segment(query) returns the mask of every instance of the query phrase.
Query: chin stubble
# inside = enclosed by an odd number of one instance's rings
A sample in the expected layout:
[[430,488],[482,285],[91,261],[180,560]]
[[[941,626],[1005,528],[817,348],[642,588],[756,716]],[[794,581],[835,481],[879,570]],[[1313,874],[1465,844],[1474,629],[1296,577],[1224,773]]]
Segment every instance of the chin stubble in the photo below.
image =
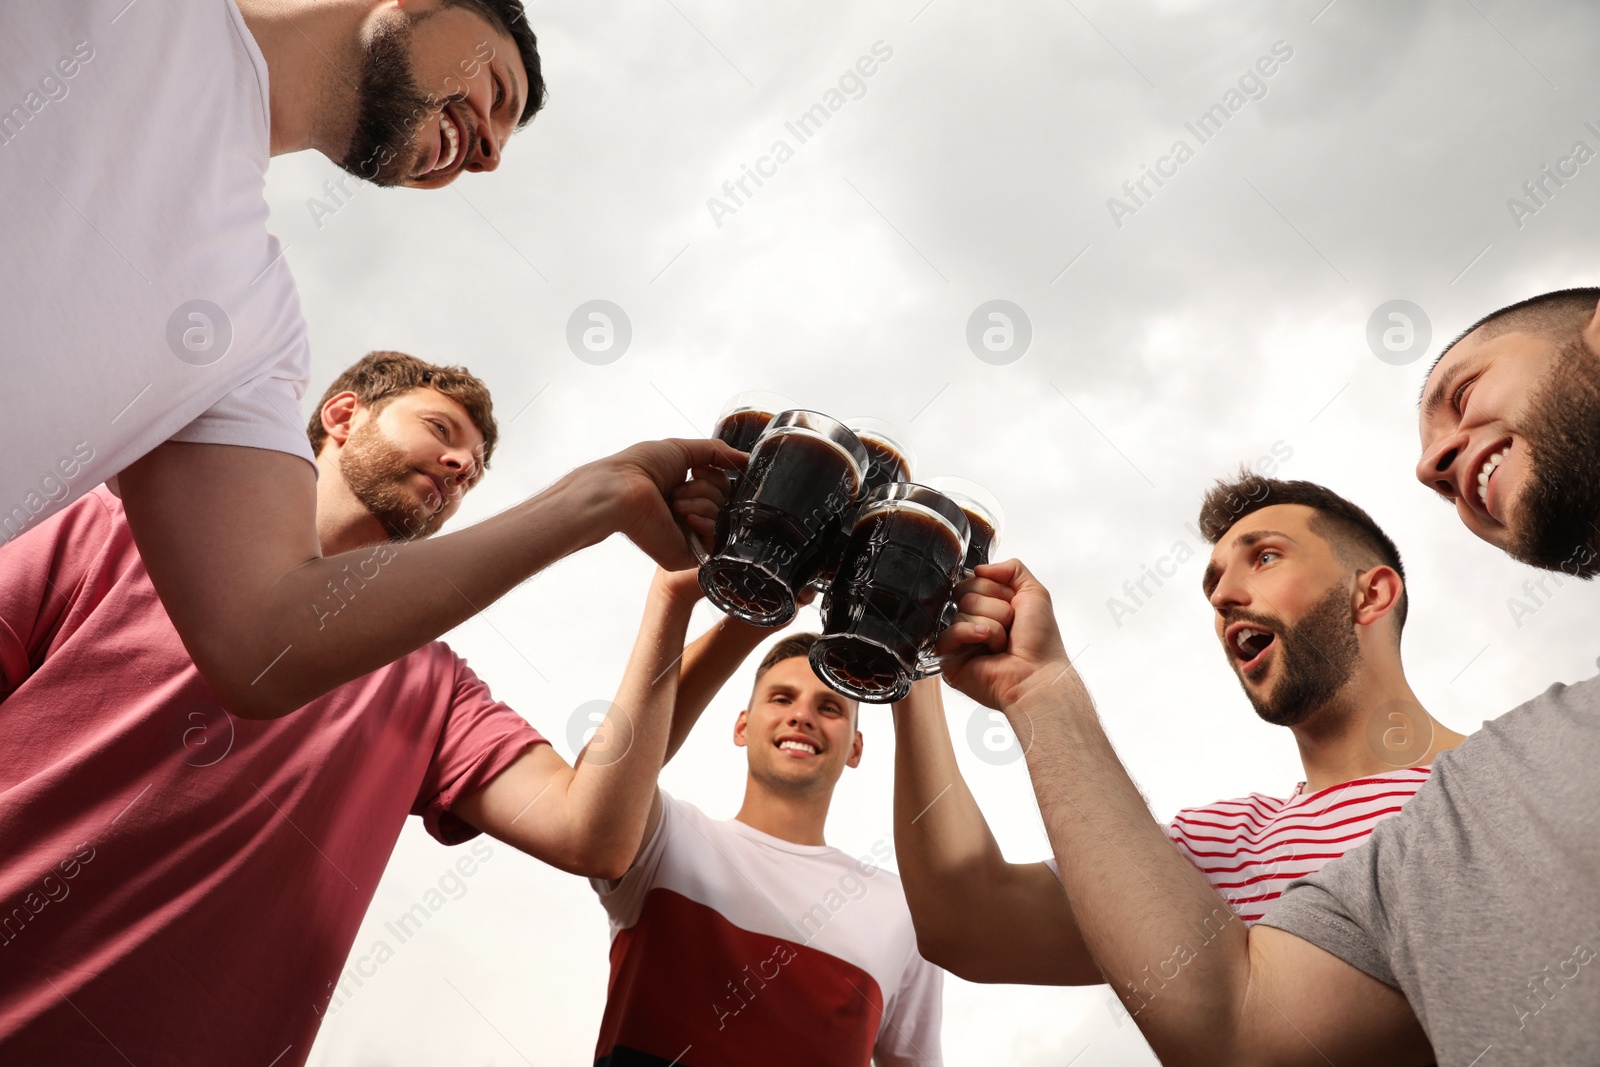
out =
[[1259,696],[1240,680],[1247,696],[1260,718],[1275,725],[1296,726],[1327,705],[1352,678],[1360,659],[1360,648],[1350,611],[1350,590],[1341,583],[1334,585],[1299,622],[1279,632],[1274,643],[1283,674],[1269,692]]
[[1560,350],[1551,367],[1532,392],[1524,433],[1529,451],[1530,474],[1515,510],[1512,539],[1506,550],[1515,558],[1536,567],[1588,579],[1600,572],[1600,355],[1590,351],[1579,338]]

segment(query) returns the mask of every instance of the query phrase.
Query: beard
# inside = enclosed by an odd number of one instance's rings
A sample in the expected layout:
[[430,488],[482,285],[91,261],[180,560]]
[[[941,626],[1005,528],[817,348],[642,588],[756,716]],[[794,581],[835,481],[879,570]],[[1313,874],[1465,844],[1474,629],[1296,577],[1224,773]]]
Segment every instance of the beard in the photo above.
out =
[[399,184],[407,175],[407,168],[415,161],[414,140],[418,125],[439,103],[420,90],[413,76],[410,55],[412,30],[421,17],[398,15],[383,22],[363,49],[356,123],[347,152],[337,164],[349,173],[380,186],[391,187]]
[[424,538],[436,532],[446,519],[443,500],[434,510],[418,503],[405,483],[415,469],[406,456],[381,430],[375,421],[367,421],[350,433],[339,459],[340,472],[356,497],[383,526],[393,540],[401,541]]
[[1530,452],[1530,478],[1516,509],[1518,521],[1506,551],[1520,562],[1590,580],[1600,571],[1600,445],[1600,355],[1590,351],[1580,339],[1561,348],[1552,366],[1533,391],[1524,429]]
[[1274,641],[1282,666],[1282,676],[1270,691],[1259,696],[1239,677],[1249,700],[1260,718],[1273,725],[1296,726],[1327,705],[1351,679],[1359,663],[1361,652],[1350,610],[1350,589],[1337,583],[1300,621],[1286,628],[1270,617],[1241,613],[1230,615],[1227,622],[1244,621],[1270,627],[1278,635]]

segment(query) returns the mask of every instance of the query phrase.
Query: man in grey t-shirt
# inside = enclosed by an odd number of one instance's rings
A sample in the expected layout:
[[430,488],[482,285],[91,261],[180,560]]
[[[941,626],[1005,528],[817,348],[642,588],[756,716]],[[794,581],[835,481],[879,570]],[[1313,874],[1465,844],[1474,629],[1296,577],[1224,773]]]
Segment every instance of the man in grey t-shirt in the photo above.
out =
[[[1442,1064],[1581,1063],[1600,1059],[1600,848],[1593,827],[1600,799],[1600,678],[1570,686],[1559,685],[1491,723],[1435,765],[1434,779],[1391,826],[1343,864],[1333,864],[1286,895],[1267,923],[1307,940],[1406,994]],[[1468,530],[1525,563],[1588,580],[1600,565],[1600,288],[1545,294],[1487,316],[1446,349],[1429,374],[1420,414],[1423,454],[1416,471],[1419,480],[1455,505]]]
[[[965,613],[994,620],[983,641],[1002,650],[955,661],[944,670],[947,682],[1006,716],[1020,738],[1068,899],[1094,959],[1164,1062],[1305,1065],[1385,1063],[1474,1067],[1600,1063],[1600,849],[1591,822],[1600,812],[1600,679],[1551,690],[1496,720],[1435,761],[1432,779],[1363,845],[1291,887],[1268,918],[1247,932],[1237,920],[1218,925],[1220,899],[1201,875],[1171,847],[1107,742],[1086,690],[1066,657],[1047,592],[1017,560],[979,570],[983,582],[962,602]],[[1600,288],[1548,294],[1495,312],[1450,345],[1430,374],[1422,405],[1420,481],[1455,503],[1469,530],[1526,563],[1587,580],[1600,566]]]

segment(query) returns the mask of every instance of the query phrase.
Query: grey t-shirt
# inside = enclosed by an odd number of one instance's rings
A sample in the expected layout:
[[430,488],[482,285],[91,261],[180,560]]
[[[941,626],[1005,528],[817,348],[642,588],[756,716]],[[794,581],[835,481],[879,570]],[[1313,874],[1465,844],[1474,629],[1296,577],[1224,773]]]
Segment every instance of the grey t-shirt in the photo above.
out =
[[1399,814],[1379,824],[1365,844],[1294,884],[1262,922],[1310,941],[1405,994],[1432,1043],[1441,1067],[1600,1064],[1600,708],[1600,677],[1571,686],[1559,685],[1494,721],[1436,760],[1431,779]]

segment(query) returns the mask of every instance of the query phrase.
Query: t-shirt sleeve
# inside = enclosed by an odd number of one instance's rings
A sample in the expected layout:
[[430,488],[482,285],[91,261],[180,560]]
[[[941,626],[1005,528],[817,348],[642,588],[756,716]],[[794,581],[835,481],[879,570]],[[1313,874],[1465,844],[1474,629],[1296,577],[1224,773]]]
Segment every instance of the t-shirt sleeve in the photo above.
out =
[[902,981],[886,1008],[886,1016],[874,1050],[874,1063],[880,1067],[936,1067],[943,1064],[941,1039],[943,971],[913,951]]
[[534,744],[549,743],[516,712],[493,698],[486,684],[458,657],[442,644],[432,646],[436,654],[447,656],[456,676],[444,728],[417,795],[412,813],[422,816],[427,832],[446,845],[457,844],[478,836],[479,830],[451,812],[458,798],[480,791]]
[[681,804],[663,790],[661,794],[662,813],[654,832],[623,877],[615,880],[589,879],[605,910],[614,930],[630,928],[637,922],[645,896],[656,880],[670,839],[679,820],[688,817]]
[[304,351],[305,342],[303,336],[288,345],[273,367],[225,395],[214,405],[173,435],[172,441],[252,447],[292,454],[315,463],[299,408],[308,357]]
[[1396,883],[1403,868],[1405,838],[1410,826],[1404,811],[1378,824],[1366,841],[1311,875],[1291,882],[1284,894],[1257,924],[1282,930],[1306,940],[1389,986],[1399,988],[1386,946],[1392,943],[1389,929],[1391,917],[1382,900],[1382,885]]
[[115,505],[103,487],[97,489],[0,548],[0,701],[20,686],[43,662],[67,620],[96,559],[112,534],[114,523],[111,507]]

